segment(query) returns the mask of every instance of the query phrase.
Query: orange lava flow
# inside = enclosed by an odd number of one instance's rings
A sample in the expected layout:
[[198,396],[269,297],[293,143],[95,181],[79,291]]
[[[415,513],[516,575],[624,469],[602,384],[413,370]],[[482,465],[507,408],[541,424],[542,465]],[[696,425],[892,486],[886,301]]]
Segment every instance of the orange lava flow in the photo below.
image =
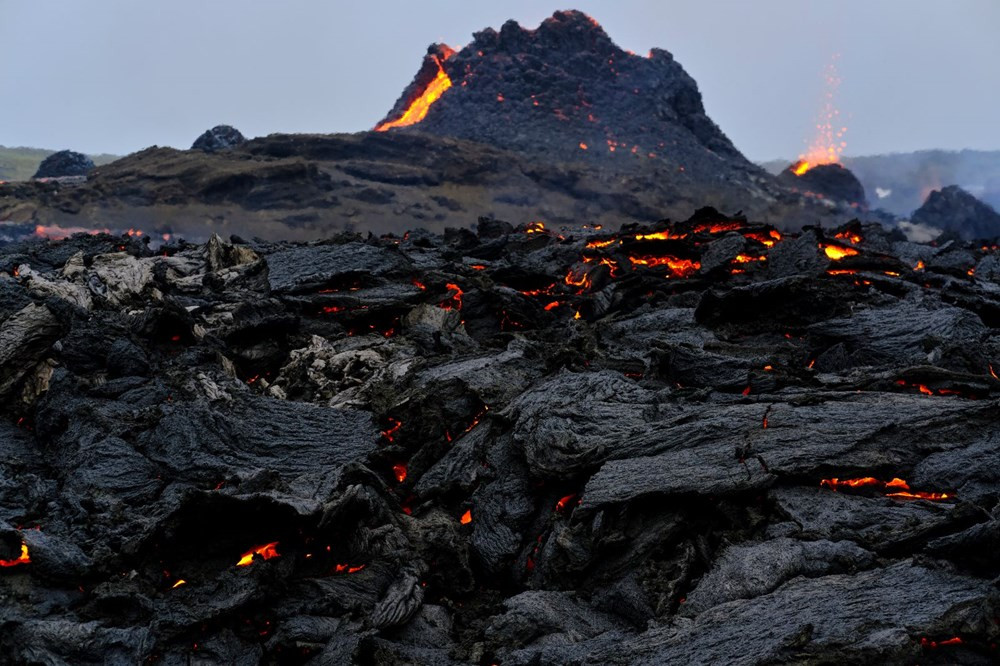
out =
[[397,464],[392,467],[393,473],[397,481],[401,483],[406,480],[407,474],[407,469],[406,465],[402,464]]
[[879,490],[888,491],[885,496],[900,499],[920,499],[938,501],[953,498],[953,494],[919,491],[912,491],[907,481],[901,478],[895,477],[888,481],[884,481],[871,477],[863,477],[851,479],[840,479],[835,477],[821,480],[820,485],[828,487],[835,491],[840,488],[878,487]]
[[[452,81],[442,67],[441,60],[436,56],[432,56],[438,68],[437,74],[418,97],[412,101],[403,114],[395,120],[389,121],[376,126],[375,131],[383,132],[395,127],[409,126],[421,122],[426,116],[432,104],[436,102],[452,85]],[[445,60],[455,52],[450,49],[446,49],[444,56]]]
[[629,259],[633,266],[647,266],[652,267],[665,265],[670,269],[674,276],[679,277],[686,277],[698,271],[701,267],[700,262],[668,256],[658,257],[638,257],[630,256]]
[[336,564],[334,568],[334,573],[349,573],[349,574],[358,572],[364,569],[366,565],[362,564],[360,565],[354,566],[347,564]]
[[0,559],[0,567],[12,567],[30,563],[31,561],[26,543],[22,542],[20,556],[15,559],[6,560]]
[[840,260],[848,256],[854,256],[859,254],[859,251],[853,248],[830,245],[821,245],[818,246],[825,251],[826,256],[832,260]]
[[266,560],[281,556],[276,549],[278,542],[272,542],[265,545],[252,548],[244,554],[241,557],[236,566],[249,566],[254,560],[256,555],[262,559]]
[[703,224],[696,226],[693,230],[694,233],[701,233],[706,231],[712,234],[720,233],[730,231],[734,231],[742,229],[745,225],[741,222],[723,222],[725,223]]
[[464,525],[472,523],[472,517],[471,510],[466,510],[464,514],[460,517],[460,523]]
[[668,231],[663,231],[646,234],[635,234],[635,240],[660,240],[681,239],[685,238],[688,234],[675,234]]

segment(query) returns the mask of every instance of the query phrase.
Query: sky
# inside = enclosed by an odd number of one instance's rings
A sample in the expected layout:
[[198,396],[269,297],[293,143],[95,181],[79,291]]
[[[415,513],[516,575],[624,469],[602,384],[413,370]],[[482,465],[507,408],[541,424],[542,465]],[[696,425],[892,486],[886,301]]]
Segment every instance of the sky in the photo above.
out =
[[414,75],[430,42],[466,45],[473,32],[513,19],[532,29],[556,9],[581,9],[599,21],[618,46],[641,54],[656,46],[670,51],[700,85],[707,113],[750,159],[793,158],[807,149],[824,96],[824,69],[835,56],[841,82],[835,100],[847,127],[845,155],[861,155],[929,149],[1000,149],[1000,0],[627,0],[574,2],[446,0],[358,2],[309,0],[0,0],[0,144],[123,154],[154,145],[187,148],[202,131],[217,124],[232,124],[249,137],[278,132],[353,132],[372,128],[387,112]]

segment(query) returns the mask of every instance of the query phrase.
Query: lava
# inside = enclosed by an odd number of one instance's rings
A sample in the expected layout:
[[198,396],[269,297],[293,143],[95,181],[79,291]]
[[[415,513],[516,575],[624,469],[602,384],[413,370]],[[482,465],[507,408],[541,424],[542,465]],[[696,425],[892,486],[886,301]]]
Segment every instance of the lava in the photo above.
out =
[[333,573],[346,573],[351,574],[356,573],[364,569],[366,565],[363,564],[354,566],[346,563],[343,563],[334,565]]
[[849,256],[854,256],[859,254],[859,251],[853,248],[834,245],[828,245],[820,244],[819,248],[824,250],[826,256],[832,260],[837,261]]
[[947,493],[942,493],[919,491],[912,491],[907,481],[900,478],[895,477],[888,481],[883,481],[873,477],[864,477],[849,479],[834,478],[820,480],[820,486],[828,487],[835,491],[839,488],[852,488],[873,487],[885,493],[886,497],[901,499],[920,499],[938,501],[952,498],[953,496]]
[[0,559],[0,567],[12,567],[30,563],[31,561],[29,554],[27,543],[22,542],[20,554],[18,558],[7,560]]
[[457,284],[451,283],[446,284],[446,288],[451,292],[446,299],[439,304],[440,307],[447,310],[461,310],[462,306],[462,296],[464,292]]
[[392,469],[394,477],[400,483],[404,482],[407,477],[407,468],[405,464],[400,463],[393,465]]
[[[395,120],[382,123],[375,127],[375,131],[383,132],[395,127],[409,126],[421,122],[426,116],[432,104],[436,102],[452,85],[452,81],[444,70],[439,56],[432,56],[438,70],[435,77],[425,88],[418,97],[411,102],[403,114]],[[444,46],[444,60],[454,54],[454,50]]]
[[647,266],[652,267],[666,265],[675,277],[687,277],[696,272],[701,268],[700,262],[686,259],[681,259],[671,256],[629,256],[629,259],[633,266]]
[[926,637],[922,637],[920,641],[921,646],[928,649],[934,649],[945,646],[954,645],[958,645],[963,643],[961,637],[955,636],[948,639],[937,641],[930,640]]
[[466,510],[463,514],[460,519],[460,523],[464,525],[472,523],[472,517],[471,510]]
[[800,155],[799,159],[791,169],[796,176],[801,176],[814,167],[826,164],[837,164],[846,146],[843,138],[848,129],[840,123],[840,113],[835,104],[835,96],[841,82],[835,64],[840,55],[836,53],[824,71],[825,90],[823,103],[815,129],[816,133],[805,154]]
[[402,421],[389,417],[388,420],[393,423],[390,427],[385,430],[381,431],[382,436],[390,443],[394,441],[393,435],[403,426]]
[[576,494],[569,494],[559,499],[556,504],[555,509],[557,513],[563,513],[570,504],[572,500],[576,498]]
[[255,556],[259,556],[262,560],[267,560],[281,556],[276,549],[278,542],[272,542],[261,546],[255,547],[243,554],[237,564],[237,566],[248,566],[254,562]]

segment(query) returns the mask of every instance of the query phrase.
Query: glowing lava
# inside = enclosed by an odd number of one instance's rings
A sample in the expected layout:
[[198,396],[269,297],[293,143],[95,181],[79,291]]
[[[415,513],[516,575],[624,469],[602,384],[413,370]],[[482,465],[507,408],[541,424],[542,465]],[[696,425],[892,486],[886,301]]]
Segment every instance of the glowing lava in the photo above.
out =
[[920,499],[936,501],[949,499],[954,497],[947,493],[942,493],[919,491],[912,491],[908,483],[903,479],[895,477],[888,481],[882,481],[873,477],[863,477],[851,479],[840,479],[835,477],[821,480],[820,485],[827,487],[835,491],[839,488],[851,488],[874,487],[884,492],[886,497],[901,499]]
[[261,559],[266,560],[281,556],[276,549],[278,542],[272,542],[262,546],[255,547],[243,554],[237,564],[237,566],[248,566],[254,562],[255,556],[259,556]]
[[30,563],[31,561],[26,543],[22,542],[21,547],[20,556],[15,559],[6,560],[0,559],[0,567],[12,567]]
[[854,256],[859,254],[858,250],[852,248],[833,245],[822,245],[818,246],[823,249],[828,258],[836,261],[848,256]]
[[843,138],[848,128],[841,124],[840,113],[835,104],[835,97],[841,81],[837,71],[836,62],[839,58],[839,54],[835,54],[824,71],[825,92],[822,105],[815,128],[816,132],[805,154],[800,155],[799,159],[792,168],[794,174],[799,177],[816,166],[827,164],[836,164],[840,162],[840,157],[847,145]]
[[[451,80],[442,67],[441,60],[438,56],[432,56],[438,70],[434,79],[430,81],[418,97],[411,102],[404,113],[395,120],[385,122],[376,126],[375,131],[383,132],[395,127],[411,126],[420,122],[426,117],[431,105],[439,99],[452,85]],[[443,58],[447,59],[454,54],[454,50],[443,46]]]

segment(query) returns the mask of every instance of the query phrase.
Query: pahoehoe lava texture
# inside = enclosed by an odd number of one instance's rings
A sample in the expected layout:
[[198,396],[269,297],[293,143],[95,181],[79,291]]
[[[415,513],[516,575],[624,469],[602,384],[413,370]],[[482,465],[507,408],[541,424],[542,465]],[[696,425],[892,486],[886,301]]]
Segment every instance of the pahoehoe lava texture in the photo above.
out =
[[1000,436],[998,429],[1000,272],[995,250],[981,243],[913,244],[866,224],[793,234],[704,209],[686,222],[626,227],[612,234],[595,228],[551,229],[481,219],[477,231],[412,232],[402,238],[346,235],[307,244],[213,239],[202,245],[175,243],[153,250],[136,238],[78,235],[61,242],[34,241],[0,247],[0,650],[6,663],[533,664],[994,663],[997,655]]

